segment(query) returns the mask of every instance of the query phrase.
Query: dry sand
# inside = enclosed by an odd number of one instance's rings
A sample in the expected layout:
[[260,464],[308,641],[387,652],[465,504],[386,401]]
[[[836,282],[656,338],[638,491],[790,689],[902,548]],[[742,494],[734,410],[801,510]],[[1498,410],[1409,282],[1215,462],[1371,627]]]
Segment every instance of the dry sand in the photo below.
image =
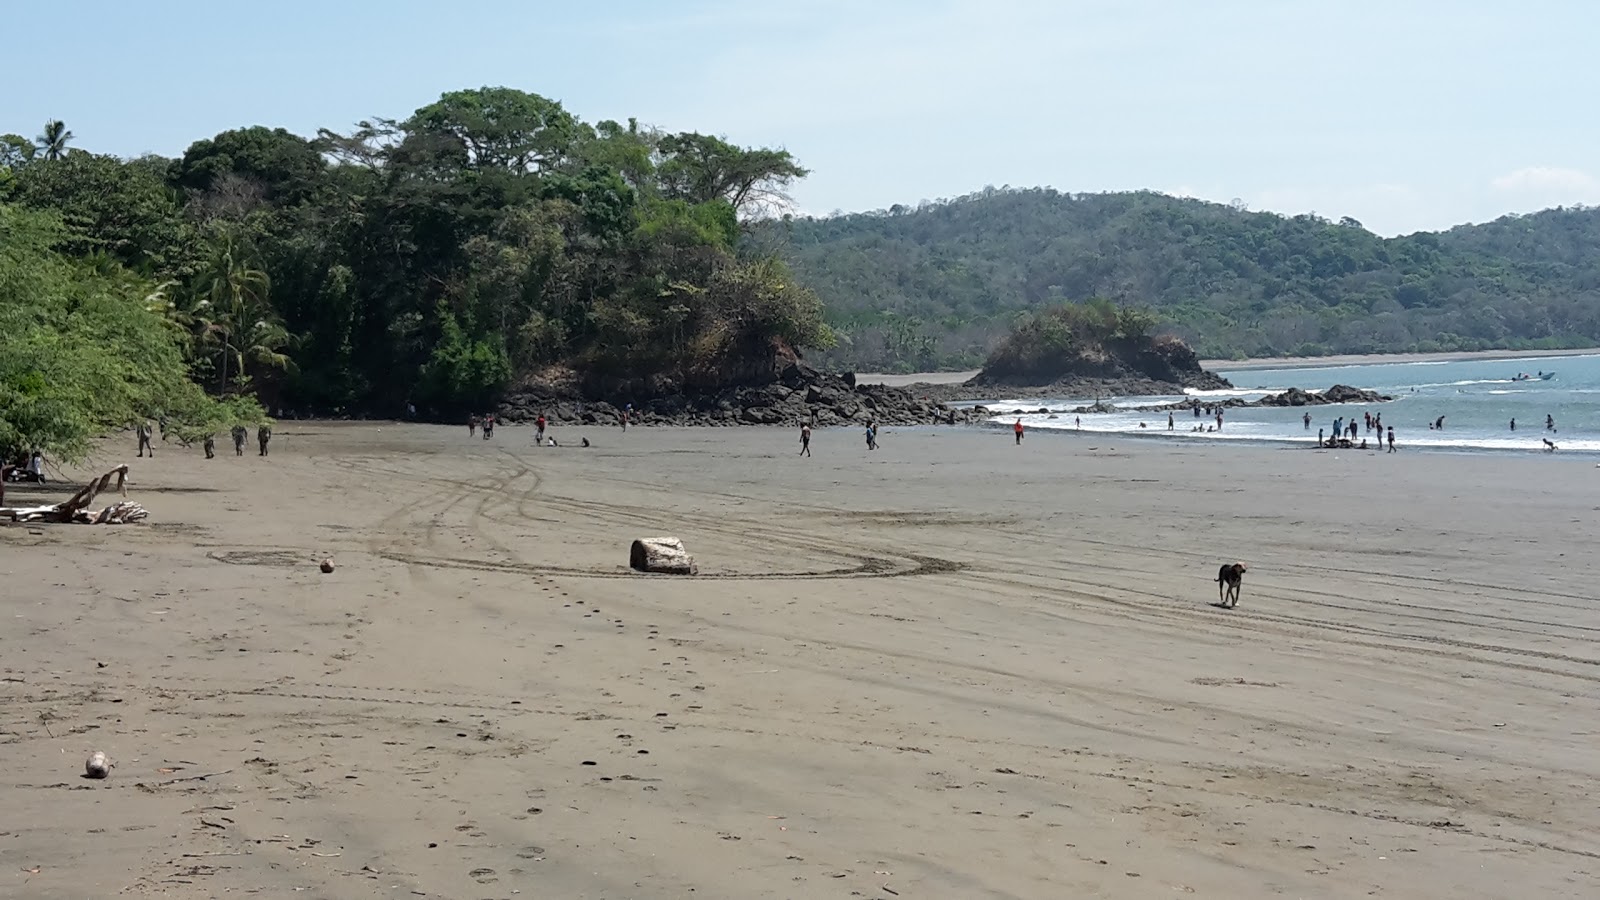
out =
[[[587,433],[595,448],[532,449],[528,427],[469,442],[464,428],[283,422],[268,460],[176,450],[133,464],[131,496],[153,511],[148,526],[0,526],[0,864],[0,897],[616,898],[1600,897],[1600,714],[1594,469],[1584,461],[1160,445],[1074,435],[1033,435],[1018,449],[1004,432],[888,428],[872,455],[854,431],[820,430],[807,460],[789,430],[557,430],[568,444]],[[679,534],[703,566],[697,578],[637,577],[622,569],[631,537]],[[1216,566],[1237,557],[1251,565],[1237,610],[1216,609]],[[98,747],[116,764],[106,781],[82,779],[84,757]]]

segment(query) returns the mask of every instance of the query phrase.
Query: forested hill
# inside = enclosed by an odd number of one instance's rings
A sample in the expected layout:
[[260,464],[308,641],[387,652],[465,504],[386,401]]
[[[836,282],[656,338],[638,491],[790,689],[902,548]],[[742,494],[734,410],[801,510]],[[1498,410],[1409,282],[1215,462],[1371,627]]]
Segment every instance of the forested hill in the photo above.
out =
[[1072,194],[1035,190],[990,190],[953,200],[873,213],[792,221],[781,227],[791,263],[801,279],[821,297],[840,343],[822,359],[842,367],[907,371],[976,366],[1022,311],[1055,301],[1101,298],[1151,307],[1167,330],[1189,341],[1204,358],[1487,349],[1538,349],[1600,345],[1600,209],[1554,210],[1440,232],[1381,239],[1350,219],[1334,221],[1308,215],[1290,217],[1153,193]]
[[[783,149],[737,147],[709,133],[661,131],[635,122],[584,122],[552,99],[510,88],[485,87],[448,92],[401,120],[378,118],[308,136],[265,127],[247,127],[197,139],[179,158],[122,159],[80,147],[63,121],[49,121],[36,139],[0,133],[0,219],[39,237],[27,246],[30,268],[116,270],[121,304],[158,318],[183,348],[172,360],[216,397],[260,396],[270,407],[327,413],[402,412],[413,403],[422,415],[459,417],[488,409],[520,376],[557,370],[596,394],[658,393],[761,376],[802,349],[830,343],[819,303],[771,252],[736,248],[743,230],[807,171]],[[0,322],[28,322],[37,346],[61,339],[59,326],[31,318],[21,294],[0,294]],[[0,360],[0,424],[17,420],[11,400],[43,376]],[[114,415],[96,412],[97,423],[157,414],[151,398]],[[11,444],[68,445],[19,429]]]

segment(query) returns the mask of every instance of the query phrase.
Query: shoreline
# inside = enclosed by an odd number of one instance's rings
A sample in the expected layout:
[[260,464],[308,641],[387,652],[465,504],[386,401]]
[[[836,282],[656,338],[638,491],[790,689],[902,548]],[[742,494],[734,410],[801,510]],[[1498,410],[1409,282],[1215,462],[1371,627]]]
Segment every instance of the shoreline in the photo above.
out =
[[[1487,361],[1513,359],[1537,359],[1600,355],[1600,347],[1534,351],[1499,350],[1385,354],[1348,354],[1320,357],[1265,357],[1240,360],[1201,359],[1199,364],[1208,371],[1239,371],[1259,369],[1289,369],[1391,364],[1398,365],[1431,362]],[[977,375],[979,370],[899,374],[875,373],[856,373],[857,383],[901,387],[917,384],[960,384]]]
[[1239,371],[1261,369],[1290,369],[1374,365],[1400,365],[1431,362],[1487,361],[1517,359],[1537,359],[1600,355],[1600,347],[1558,350],[1530,351],[1497,350],[1391,354],[1350,354],[1321,357],[1268,357],[1235,361],[1223,360],[1201,360],[1201,367],[1214,371]]

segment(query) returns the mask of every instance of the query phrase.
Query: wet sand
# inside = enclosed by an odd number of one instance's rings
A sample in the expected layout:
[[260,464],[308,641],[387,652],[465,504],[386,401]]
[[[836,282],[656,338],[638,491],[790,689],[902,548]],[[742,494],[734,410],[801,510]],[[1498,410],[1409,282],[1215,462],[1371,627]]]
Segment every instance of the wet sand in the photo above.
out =
[[[120,896],[706,898],[712,897],[1600,897],[1599,635],[1593,532],[1597,473],[1590,462],[1163,445],[1087,435],[1010,435],[977,429],[886,429],[873,455],[853,431],[819,430],[810,460],[787,429],[557,429],[564,444],[589,435],[594,448],[532,449],[528,427],[469,442],[464,428],[283,422],[267,460],[171,449],[133,466],[130,494],[153,514],[143,527],[0,526],[0,810],[0,896],[47,899]],[[632,537],[678,534],[703,567],[696,578],[632,576],[623,568]],[[1237,610],[1216,609],[1216,568],[1234,558],[1250,564]],[[93,748],[116,763],[107,781],[79,777]]]

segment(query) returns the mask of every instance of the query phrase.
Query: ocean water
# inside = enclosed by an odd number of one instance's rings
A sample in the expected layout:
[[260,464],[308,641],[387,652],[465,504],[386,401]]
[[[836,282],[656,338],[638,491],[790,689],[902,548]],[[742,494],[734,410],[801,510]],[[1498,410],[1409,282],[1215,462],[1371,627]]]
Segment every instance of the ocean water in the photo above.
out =
[[[1384,427],[1393,426],[1400,449],[1517,452],[1544,452],[1543,438],[1549,437],[1561,451],[1600,455],[1600,355],[1481,360],[1219,371],[1235,385],[1234,390],[1194,391],[1178,396],[1100,398],[1126,412],[1078,415],[1067,410],[1094,403],[1095,397],[1067,397],[987,403],[1000,414],[990,421],[1008,427],[1019,414],[1029,429],[1114,433],[1180,440],[1314,443],[1319,428],[1330,432],[1335,417],[1362,419],[1364,411],[1381,414]],[[1195,424],[1214,424],[1214,419],[1196,419],[1190,411],[1176,411],[1174,429],[1168,432],[1166,412],[1138,412],[1132,408],[1182,400],[1235,397],[1251,400],[1292,387],[1321,391],[1337,383],[1370,389],[1395,397],[1391,403],[1341,404],[1310,407],[1227,409],[1221,432],[1194,433]],[[1554,371],[1551,381],[1515,381],[1516,374]],[[1428,428],[1440,415],[1446,419],[1442,431]],[[1302,416],[1309,411],[1313,417],[1309,430],[1303,426]],[[1555,432],[1546,430],[1546,415],[1554,418]],[[1036,413],[1043,406],[1055,411],[1050,416]],[[1360,437],[1377,438],[1363,426]]]

